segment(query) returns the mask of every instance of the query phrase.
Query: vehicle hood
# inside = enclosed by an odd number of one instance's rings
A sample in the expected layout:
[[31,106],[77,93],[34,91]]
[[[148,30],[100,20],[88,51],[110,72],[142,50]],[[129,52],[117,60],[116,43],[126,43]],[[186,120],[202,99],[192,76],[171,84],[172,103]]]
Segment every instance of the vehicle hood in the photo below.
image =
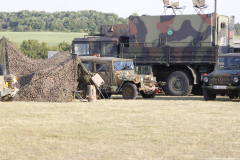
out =
[[236,75],[240,73],[240,70],[216,70],[209,74],[211,76],[219,76],[226,75],[224,76]]

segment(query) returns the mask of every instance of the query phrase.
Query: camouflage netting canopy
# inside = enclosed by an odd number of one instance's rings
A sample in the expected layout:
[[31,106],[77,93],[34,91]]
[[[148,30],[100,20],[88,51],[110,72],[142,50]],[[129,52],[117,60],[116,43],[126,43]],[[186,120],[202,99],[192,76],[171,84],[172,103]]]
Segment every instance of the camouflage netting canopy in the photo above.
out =
[[[79,82],[82,78],[80,77],[86,77],[83,79],[91,79],[87,72],[84,68],[80,60],[77,56],[73,57],[69,52],[65,52],[61,51],[57,54],[50,58],[46,60],[42,60],[34,59],[29,58],[16,49],[4,36],[0,41],[0,51],[1,63],[5,64],[7,68],[8,74],[14,74],[18,79],[18,88],[21,90],[18,92],[18,96],[16,100],[23,101],[32,101],[55,102],[68,102],[73,100],[74,96],[73,91],[78,90]],[[91,82],[87,81],[86,85]],[[5,57],[3,62],[2,57]]]

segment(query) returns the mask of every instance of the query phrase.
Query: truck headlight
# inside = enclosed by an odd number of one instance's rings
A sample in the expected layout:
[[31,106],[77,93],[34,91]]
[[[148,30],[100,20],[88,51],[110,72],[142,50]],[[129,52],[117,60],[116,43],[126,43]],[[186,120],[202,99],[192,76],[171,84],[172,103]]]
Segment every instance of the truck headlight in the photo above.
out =
[[238,77],[234,77],[233,80],[236,84],[239,80]]
[[207,78],[209,77],[204,77],[204,79],[203,79],[205,83],[207,83],[209,79]]
[[17,83],[17,79],[14,75],[13,77],[13,82],[16,83]]

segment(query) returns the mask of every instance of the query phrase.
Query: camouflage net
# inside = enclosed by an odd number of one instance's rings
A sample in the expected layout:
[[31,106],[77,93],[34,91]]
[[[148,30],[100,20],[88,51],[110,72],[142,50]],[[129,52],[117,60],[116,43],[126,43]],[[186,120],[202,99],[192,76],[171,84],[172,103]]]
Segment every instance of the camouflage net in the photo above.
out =
[[10,73],[15,75],[18,79],[18,87],[20,90],[18,96],[16,100],[23,101],[32,101],[55,102],[68,102],[73,100],[74,96],[73,92],[76,90],[83,90],[83,95],[85,92],[86,86],[91,83],[89,74],[83,66],[80,60],[77,56],[73,57],[69,52],[60,52],[52,57],[46,60],[40,60],[32,59],[27,57],[16,49],[11,43],[7,42],[6,43],[7,60],[6,64],[8,67]]

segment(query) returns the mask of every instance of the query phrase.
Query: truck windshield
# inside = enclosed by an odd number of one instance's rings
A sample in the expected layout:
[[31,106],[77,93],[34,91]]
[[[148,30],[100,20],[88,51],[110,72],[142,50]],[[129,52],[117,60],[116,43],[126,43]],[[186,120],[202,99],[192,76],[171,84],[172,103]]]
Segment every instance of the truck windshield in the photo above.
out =
[[84,43],[80,44],[75,44],[74,46],[75,54],[80,55],[89,55],[89,44],[87,43]]
[[90,63],[82,62],[83,65],[87,70],[92,71],[92,64]]
[[115,71],[124,70],[133,70],[134,68],[133,62],[131,61],[114,61],[113,63],[114,69]]
[[235,69],[233,70],[240,69],[240,57],[220,57],[219,56],[218,61],[216,65],[216,70],[229,69],[229,70],[233,69]]

